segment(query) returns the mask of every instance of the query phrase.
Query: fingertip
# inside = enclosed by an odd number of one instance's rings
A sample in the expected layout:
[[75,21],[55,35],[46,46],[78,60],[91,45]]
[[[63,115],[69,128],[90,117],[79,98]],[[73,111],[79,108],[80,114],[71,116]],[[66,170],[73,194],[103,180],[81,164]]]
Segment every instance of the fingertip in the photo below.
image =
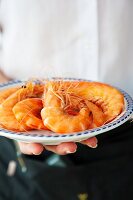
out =
[[98,145],[98,141],[96,137],[93,137],[86,140],[82,141],[81,142],[81,143],[88,146],[92,148],[96,148]]
[[98,143],[98,141],[96,137],[92,137],[88,139],[87,138],[86,143],[90,143],[93,142]]
[[75,153],[77,149],[77,145],[75,143],[71,142],[66,142],[68,143],[62,143],[58,145],[56,150],[58,154],[63,155],[70,154],[71,153]]
[[43,145],[39,144],[29,144],[28,146],[28,150],[32,152],[32,154],[36,155],[40,155],[44,149]]
[[23,154],[30,155],[34,155],[32,154],[37,155],[41,154],[44,149],[43,145],[34,143],[29,143],[19,142],[18,145],[19,143],[20,150]]

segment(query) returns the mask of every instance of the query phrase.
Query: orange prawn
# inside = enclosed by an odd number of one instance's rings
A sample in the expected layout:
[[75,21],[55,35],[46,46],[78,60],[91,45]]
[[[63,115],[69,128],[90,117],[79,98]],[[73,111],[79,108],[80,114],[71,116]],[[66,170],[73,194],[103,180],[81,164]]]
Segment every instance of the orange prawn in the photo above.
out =
[[22,124],[31,128],[32,129],[36,129],[40,130],[47,129],[44,125],[42,121],[40,113],[43,107],[42,100],[39,98],[27,98],[17,103],[13,108],[13,112],[18,122],[20,122],[20,124]]
[[[1,126],[9,130],[18,131],[24,131],[31,130],[32,128],[22,123],[18,122],[13,112],[13,107],[19,102],[27,98],[38,97],[38,94],[39,96],[41,92],[38,88],[37,91],[36,88],[37,86],[31,83],[27,83],[26,85],[19,89],[8,97],[0,106],[0,122]],[[36,92],[34,93],[35,90]]]
[[124,108],[124,97],[122,93],[120,91],[113,87],[107,84],[96,82],[79,82],[79,84],[76,89],[76,93],[91,102],[95,104],[102,109],[106,119],[106,123],[113,120],[115,118],[121,113]]
[[[82,109],[88,109],[88,113],[92,113],[91,117],[88,119],[88,116],[86,114],[86,120],[90,122],[88,126],[89,129],[97,127],[109,122],[119,115],[122,111],[124,107],[124,98],[122,93],[118,90],[110,85],[96,82],[90,82],[70,81],[72,82],[66,81],[51,81],[46,84],[46,92],[44,95],[45,102],[44,103],[44,107],[41,113],[45,125],[55,132],[73,132],[69,128],[71,123],[77,125],[77,123],[71,120],[78,118]],[[73,128],[73,131],[81,130],[80,126],[78,130]],[[92,120],[90,119],[92,117]]]
[[[66,81],[65,83],[65,80],[63,84],[64,84],[66,89],[68,93],[73,93],[77,95],[78,96],[82,97],[87,100],[93,103],[102,109],[106,119],[106,123],[107,123],[115,118],[121,113],[124,108],[124,97],[122,93],[117,89],[107,84],[96,82],[90,82],[70,81],[72,82]],[[59,81],[58,83],[58,87],[60,85]]]
[[[92,115],[90,111],[87,107],[81,107],[77,112],[76,110],[76,114],[70,114],[67,112],[68,104],[70,105],[70,101],[74,98],[71,98],[71,95],[67,94],[69,95],[64,94],[61,92],[59,92],[58,83],[56,85],[55,81],[53,85],[53,83],[48,83],[46,88],[47,90],[45,95],[44,96],[45,105],[41,112],[41,115],[45,126],[54,132],[63,133],[67,133],[81,131],[88,129],[92,122]],[[72,103],[71,101],[71,106],[73,109]],[[64,93],[64,90],[60,90],[63,91]],[[66,102],[69,101],[69,103]]]

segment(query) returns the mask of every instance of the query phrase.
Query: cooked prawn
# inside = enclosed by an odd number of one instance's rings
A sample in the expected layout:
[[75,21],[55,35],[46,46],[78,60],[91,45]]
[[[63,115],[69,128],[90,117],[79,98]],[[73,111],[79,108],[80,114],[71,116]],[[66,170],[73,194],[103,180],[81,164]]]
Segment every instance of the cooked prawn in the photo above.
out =
[[118,116],[122,111],[124,107],[124,97],[122,93],[118,90],[110,85],[97,82],[80,82],[76,89],[76,92],[77,94],[82,96],[95,104],[102,109],[106,119],[106,123],[112,120]]
[[88,108],[82,108],[77,115],[69,115],[69,114],[64,112],[63,108],[57,107],[44,107],[41,112],[41,115],[45,126],[54,132],[63,133],[69,133],[74,132],[83,131],[87,129],[88,129],[92,122],[92,117],[91,113]]
[[[66,105],[67,101],[72,101],[71,100],[71,96],[69,94],[69,99],[68,96],[60,93],[59,95],[59,89],[57,92],[56,88],[58,88],[55,82],[54,85],[56,87],[53,87],[50,82],[47,86],[47,91],[45,95],[45,107],[42,109],[41,114],[43,121],[45,126],[54,132],[63,133],[67,133],[81,131],[88,129],[92,122],[92,114],[88,108],[86,107],[81,107],[77,112],[73,114],[69,114],[67,111],[68,105]],[[77,100],[77,106],[79,102]],[[71,105],[73,109],[72,102],[71,103]],[[76,108],[76,104],[75,106],[74,110]],[[68,103],[70,106],[70,102]]]
[[26,85],[19,89],[7,98],[0,106],[0,122],[1,126],[9,130],[18,131],[22,131],[31,130],[31,127],[28,126],[22,123],[18,122],[14,115],[12,108],[13,110],[13,108],[18,102],[30,97],[37,97],[39,93],[40,95],[40,90],[37,89],[37,91],[34,95],[35,87],[35,85],[29,82]]
[[[70,124],[78,124],[71,119],[78,119],[79,116],[82,109],[88,109],[88,111],[84,113],[92,113],[92,120],[86,116],[86,119],[91,123],[88,123],[88,128],[92,128],[100,126],[112,120],[119,115],[122,111],[124,107],[124,98],[120,91],[110,85],[96,82],[87,82],[71,81],[73,82],[65,81],[51,81],[46,84],[46,92],[44,96],[45,102],[44,104],[45,106],[41,113],[45,125],[49,128],[56,132],[69,132],[71,128]],[[73,131],[78,131],[74,127]]]
[[42,121],[40,113],[43,107],[42,100],[39,98],[27,98],[17,103],[12,109],[15,116],[18,122],[20,122],[20,124],[22,124],[31,128],[32,129],[36,129],[40,130],[47,129],[44,125]]
[[[78,96],[82,97],[87,100],[95,104],[102,109],[106,119],[106,123],[107,123],[115,118],[121,113],[124,108],[124,97],[122,93],[120,91],[113,87],[107,84],[96,82],[82,82],[74,81],[70,82],[66,81],[68,82],[64,82],[60,85],[66,85],[64,86],[67,91],[67,93],[73,93],[77,95]],[[58,83],[58,85],[59,87],[60,83]]]

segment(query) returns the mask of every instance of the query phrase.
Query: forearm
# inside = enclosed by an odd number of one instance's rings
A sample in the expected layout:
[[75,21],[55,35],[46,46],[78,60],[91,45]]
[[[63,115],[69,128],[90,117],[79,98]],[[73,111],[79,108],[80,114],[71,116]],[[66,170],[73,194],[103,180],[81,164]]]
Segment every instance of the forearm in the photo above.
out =
[[0,71],[0,83],[6,82],[6,81],[10,80],[7,76],[2,73],[2,71]]

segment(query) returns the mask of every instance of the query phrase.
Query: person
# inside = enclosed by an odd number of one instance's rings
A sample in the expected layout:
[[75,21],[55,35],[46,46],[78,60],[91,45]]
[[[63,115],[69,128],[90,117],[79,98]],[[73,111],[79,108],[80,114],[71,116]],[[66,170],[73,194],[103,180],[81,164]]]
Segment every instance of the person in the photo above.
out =
[[[6,0],[2,0],[0,9],[1,38],[0,48],[0,65],[1,73],[0,78],[4,81],[8,79],[24,79],[34,77],[39,77],[41,78],[54,76],[61,77],[70,77],[83,78],[105,82],[116,86],[126,90],[129,94],[133,95],[133,81],[132,77],[133,71],[132,65],[133,61],[132,57],[133,43],[132,37],[133,25],[131,21],[133,13],[132,10],[133,2],[129,0],[115,1],[82,0],[73,1],[57,0],[21,1],[11,0],[10,2]],[[133,141],[132,130],[133,124],[129,121],[122,126],[111,131],[97,136],[99,144],[97,148],[89,148],[86,146],[97,147],[97,140],[95,137],[81,142],[81,144],[71,143],[67,143],[54,146],[43,146],[39,144],[33,144],[19,143],[20,151],[26,155],[21,155],[17,144],[5,138],[1,138],[0,143],[0,157],[2,165],[0,168],[0,195],[1,199],[36,199],[57,200],[96,199],[101,200],[105,199],[112,200],[120,200],[131,199],[133,192],[132,188],[133,166],[133,161],[132,157],[133,151],[132,147]],[[9,176],[9,172],[6,174],[7,169],[10,165],[13,159],[17,164],[17,168],[14,176]],[[17,155],[15,153],[17,148]]]

